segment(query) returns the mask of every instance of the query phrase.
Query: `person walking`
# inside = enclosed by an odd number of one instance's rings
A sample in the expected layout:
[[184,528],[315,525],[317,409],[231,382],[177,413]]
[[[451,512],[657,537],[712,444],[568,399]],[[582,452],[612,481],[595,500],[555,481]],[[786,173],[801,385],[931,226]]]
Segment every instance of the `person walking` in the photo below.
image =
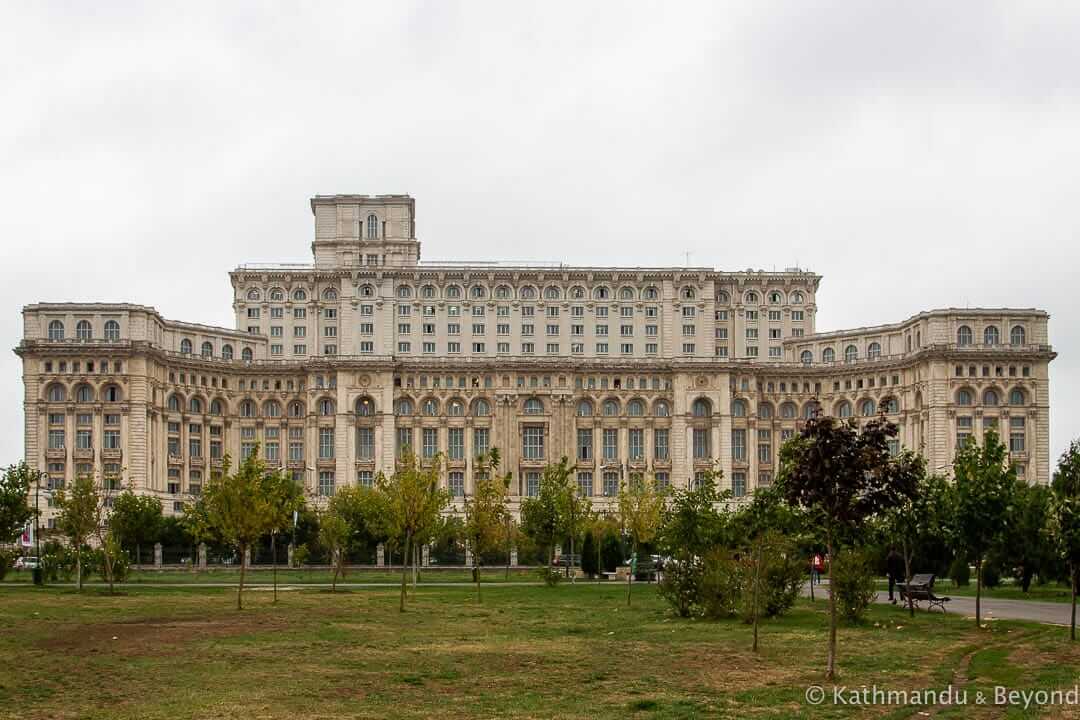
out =
[[888,585],[889,601],[896,605],[896,600],[894,596],[894,589],[895,585],[903,580],[905,575],[903,557],[896,551],[895,547],[891,547],[886,559],[886,565],[888,580]]

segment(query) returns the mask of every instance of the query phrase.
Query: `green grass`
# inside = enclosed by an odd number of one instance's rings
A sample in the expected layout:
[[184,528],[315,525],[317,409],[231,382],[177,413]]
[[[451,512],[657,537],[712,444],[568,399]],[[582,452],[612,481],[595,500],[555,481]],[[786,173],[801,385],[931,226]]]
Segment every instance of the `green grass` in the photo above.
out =
[[[239,579],[239,570],[234,568],[212,568],[202,573],[179,569],[141,570],[131,572],[126,584],[172,584],[211,583],[236,584]],[[401,571],[372,568],[350,569],[344,577],[338,577],[338,583],[371,583],[400,582]],[[331,583],[332,573],[324,568],[299,570],[280,568],[277,573],[278,584]],[[471,571],[460,568],[427,568],[420,571],[420,582],[437,582],[472,583]],[[505,568],[482,568],[482,583],[535,581],[539,579],[536,570],[511,569],[508,578]],[[259,568],[249,569],[245,574],[245,583],[261,584],[273,582],[273,570]],[[10,571],[2,582],[28,584],[33,581],[30,571]],[[103,579],[96,574],[83,579],[87,582],[100,583]]]
[[[277,606],[265,589],[246,593],[244,611],[233,610],[235,592],[229,588],[124,586],[121,596],[108,596],[96,588],[79,595],[69,588],[10,585],[0,593],[0,718],[170,719],[175,718],[466,718],[470,717],[575,718],[779,718],[916,717],[912,708],[811,707],[804,702],[805,687],[822,682],[825,653],[825,604],[802,601],[789,616],[762,624],[760,654],[750,652],[751,630],[739,621],[684,620],[673,616],[651,586],[636,585],[632,607],[626,608],[624,585],[583,583],[552,588],[489,584],[479,605],[471,587],[421,587],[410,596],[407,613],[398,613],[395,589],[355,589],[335,594],[318,587],[281,592]],[[979,689],[1002,683],[1016,689],[1073,686],[1080,666],[1080,644],[1069,644],[1063,629],[1000,620],[981,632],[962,618],[922,613],[912,620],[900,608],[875,606],[866,624],[840,630],[840,681],[851,688],[864,684],[895,689],[943,688],[948,683]],[[951,717],[1003,717],[992,708],[968,709]],[[1060,708],[1043,709],[1043,717],[1061,717]]]

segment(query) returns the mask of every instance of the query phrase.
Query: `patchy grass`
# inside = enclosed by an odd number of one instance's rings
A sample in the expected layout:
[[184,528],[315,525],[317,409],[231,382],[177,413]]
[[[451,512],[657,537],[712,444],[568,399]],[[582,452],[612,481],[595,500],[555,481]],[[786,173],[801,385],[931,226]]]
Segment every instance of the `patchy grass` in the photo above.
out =
[[[235,593],[229,588],[155,588],[127,586],[126,595],[113,597],[58,588],[7,587],[0,592],[0,718],[306,718],[468,718],[472,717],[645,718],[741,717],[752,718],[917,717],[916,708],[808,706],[805,690],[823,679],[826,621],[823,602],[802,601],[788,617],[762,624],[760,654],[750,653],[751,629],[736,621],[683,620],[672,616],[650,586],[636,589],[633,608],[625,608],[624,586],[586,583],[554,588],[492,585],[479,605],[469,587],[422,587],[410,598],[408,612],[399,614],[394,589],[360,589],[336,595],[312,589],[285,592],[276,606],[268,592],[251,592],[241,613],[231,608]],[[974,689],[1070,687],[1079,680],[1080,646],[1069,644],[1063,629],[1000,621],[980,632],[960,618],[921,614],[912,622],[898,607],[876,606],[864,626],[840,629],[840,681],[850,687],[870,685],[893,689],[941,688],[950,683]],[[939,708],[939,717],[1004,717],[1003,708],[960,711]],[[1042,717],[1065,717],[1073,709],[1047,708]],[[1039,717],[1038,711],[1010,712],[1007,717]]]

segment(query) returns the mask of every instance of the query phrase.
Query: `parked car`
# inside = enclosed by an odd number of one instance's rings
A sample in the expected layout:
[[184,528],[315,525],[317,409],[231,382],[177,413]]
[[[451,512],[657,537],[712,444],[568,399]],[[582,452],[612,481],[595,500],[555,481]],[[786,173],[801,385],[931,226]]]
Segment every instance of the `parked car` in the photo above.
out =
[[663,571],[664,559],[659,555],[646,555],[639,559],[637,565],[634,579],[637,581],[643,581],[650,582],[659,580],[660,573]]
[[40,567],[40,562],[38,557],[34,556],[22,556],[17,558],[14,564],[14,568],[17,570],[28,569],[34,569]]

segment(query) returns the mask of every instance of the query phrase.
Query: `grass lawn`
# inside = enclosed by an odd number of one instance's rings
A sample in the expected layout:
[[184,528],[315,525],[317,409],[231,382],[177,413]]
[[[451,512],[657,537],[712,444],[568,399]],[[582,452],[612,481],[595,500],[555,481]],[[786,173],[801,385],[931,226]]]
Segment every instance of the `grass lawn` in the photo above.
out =
[[[919,717],[919,709],[943,718],[994,717],[1080,717],[1080,708],[1005,709],[990,707],[935,708],[809,706],[804,699],[806,687],[822,681],[825,652],[825,603],[804,601],[787,617],[763,624],[761,654],[750,652],[751,630],[737,621],[684,620],[673,617],[652,586],[638,585],[628,610],[621,585],[580,583],[575,587],[487,586],[480,605],[470,588],[420,587],[401,615],[394,589],[362,589],[335,593],[313,588],[283,592],[276,607],[264,589],[247,593],[243,612],[233,610],[234,592],[226,588],[155,588],[127,586],[122,596],[11,584],[0,591],[0,718],[305,718],[551,717],[564,718],[742,718]],[[868,623],[840,631],[840,682],[850,687],[875,684],[886,689],[941,689],[950,683],[972,692],[1001,684],[1017,689],[1070,687],[1079,680],[1080,644],[1070,644],[1063,629],[999,620],[984,631],[959,618],[921,612],[913,621],[893,606],[874,606]]]
[[[1001,585],[995,589],[983,588],[983,598],[1018,600],[1026,600],[1069,603],[1071,599],[1070,589],[1067,584],[1049,583],[1040,586],[1034,583],[1030,586],[1028,593],[1024,593],[1019,585],[1011,580],[1003,580]],[[976,594],[976,586],[973,579],[968,586],[957,586],[948,580],[935,580],[935,594],[974,598]],[[887,590],[888,585],[887,580],[880,580],[878,584],[879,588]]]
[[[127,584],[154,583],[212,583],[235,584],[239,581],[239,570],[235,568],[211,568],[204,572],[195,572],[180,569],[131,571]],[[282,567],[277,570],[278,584],[331,583],[333,573],[324,568],[290,569]],[[338,583],[371,583],[400,582],[402,570],[364,568],[349,570],[344,578],[339,576]],[[508,578],[505,568],[482,568],[483,582],[527,582],[540,581],[536,570],[511,570]],[[470,570],[459,568],[435,569],[421,569],[420,582],[452,582],[469,583],[473,581]],[[273,579],[273,570],[260,568],[248,569],[245,574],[245,583],[271,583]],[[29,584],[33,581],[31,571],[10,571],[3,582]],[[102,578],[96,574],[84,578],[84,582],[102,583]]]

